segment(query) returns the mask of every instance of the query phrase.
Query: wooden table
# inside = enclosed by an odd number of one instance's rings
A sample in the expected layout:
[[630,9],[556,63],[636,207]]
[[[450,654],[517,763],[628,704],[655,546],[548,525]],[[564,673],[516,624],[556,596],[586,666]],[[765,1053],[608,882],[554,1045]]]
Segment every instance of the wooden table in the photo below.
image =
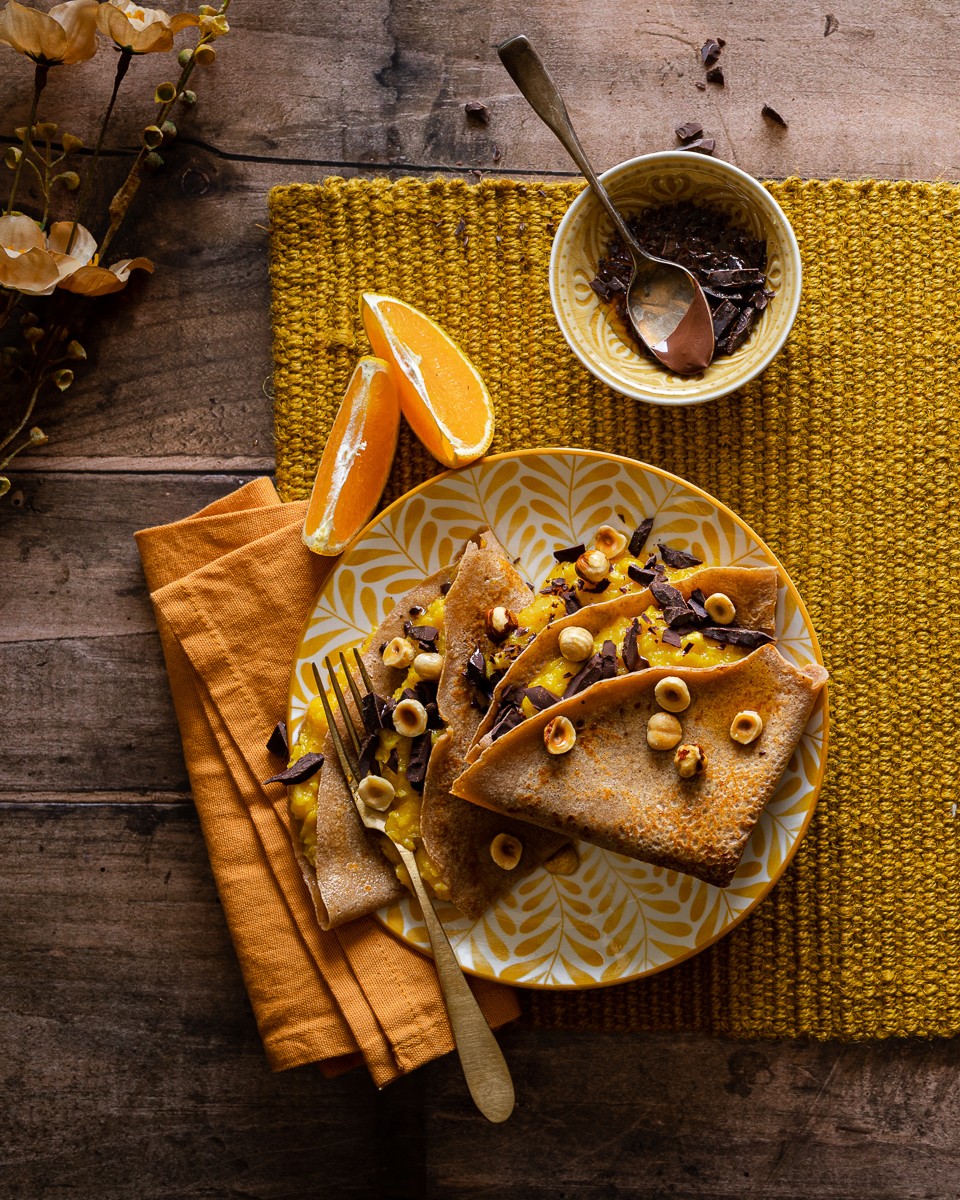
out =
[[[219,906],[191,800],[150,604],[131,537],[136,528],[180,518],[272,467],[266,193],[273,184],[337,174],[569,175],[565,153],[520,100],[492,51],[497,40],[526,31],[554,67],[583,140],[599,167],[674,143],[674,125],[700,118],[723,155],[758,176],[957,178],[960,172],[954,12],[946,3],[837,1],[838,29],[825,37],[826,9],[797,2],[762,6],[683,0],[664,6],[530,0],[520,15],[503,0],[481,5],[237,0],[219,62],[199,80],[200,103],[138,205],[138,220],[116,249],[156,259],[155,276],[106,305],[93,358],[55,412],[42,418],[51,442],[19,463],[12,495],[0,504],[0,931],[3,1115],[0,1119],[0,1196],[13,1198],[414,1197],[942,1197],[958,1195],[959,1043],[888,1042],[867,1044],[736,1043],[698,1036],[557,1035],[513,1027],[501,1037],[518,1085],[519,1109],[507,1127],[491,1128],[473,1111],[454,1061],[441,1061],[379,1094],[360,1071],[329,1083],[312,1067],[273,1077],[266,1066]],[[72,105],[71,130],[90,140],[115,64],[105,49],[91,64],[52,73],[50,110]],[[131,96],[110,145],[128,156],[151,95],[164,70],[158,57],[133,61]],[[26,120],[31,84],[29,63],[0,48],[2,131]],[[707,36],[723,36],[726,87],[699,90],[698,48]],[[488,126],[466,120],[465,101],[489,105]],[[760,117],[765,102],[789,120],[785,131]]]

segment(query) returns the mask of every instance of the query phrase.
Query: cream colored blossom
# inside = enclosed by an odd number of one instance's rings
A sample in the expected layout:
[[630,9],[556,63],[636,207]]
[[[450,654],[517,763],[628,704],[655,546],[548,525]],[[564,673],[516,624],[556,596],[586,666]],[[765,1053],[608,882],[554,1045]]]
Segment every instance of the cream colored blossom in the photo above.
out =
[[174,35],[183,29],[198,24],[198,17],[191,13],[180,13],[170,17],[164,10],[144,8],[127,0],[108,0],[98,6],[97,21],[98,28],[108,36],[122,49],[137,54],[168,51],[172,48]]
[[58,287],[80,294],[95,297],[123,290],[133,269],[153,270],[153,263],[145,258],[122,260],[105,269],[94,263],[98,241],[84,226],[68,221],[54,222],[47,237],[32,219],[22,214],[0,216],[0,286],[31,295],[49,295]]
[[154,266],[149,259],[142,257],[118,261],[108,269],[94,263],[97,244],[96,239],[81,225],[77,225],[72,246],[67,250],[74,227],[73,222],[63,221],[52,224],[47,242],[48,249],[63,272],[57,286],[65,290],[92,297],[100,296],[123,290],[133,269],[142,269],[152,273]]
[[30,295],[42,295],[51,293],[61,278],[58,265],[47,249],[45,236],[35,221],[24,215],[11,214],[0,216],[0,286]]
[[15,0],[10,0],[0,14],[0,40],[39,64],[49,66],[74,64],[92,58],[97,49],[96,30],[99,5],[96,0],[72,0],[56,5],[46,13],[20,4]]

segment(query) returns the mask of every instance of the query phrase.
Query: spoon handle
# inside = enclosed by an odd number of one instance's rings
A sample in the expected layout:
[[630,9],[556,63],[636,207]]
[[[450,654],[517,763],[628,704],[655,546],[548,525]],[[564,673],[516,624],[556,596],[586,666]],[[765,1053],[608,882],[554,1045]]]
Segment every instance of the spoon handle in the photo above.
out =
[[533,46],[525,36],[518,35],[497,46],[497,52],[504,66],[533,110],[557,137],[588,181],[623,239],[636,253],[646,257],[589,162],[574,129],[560,92]]

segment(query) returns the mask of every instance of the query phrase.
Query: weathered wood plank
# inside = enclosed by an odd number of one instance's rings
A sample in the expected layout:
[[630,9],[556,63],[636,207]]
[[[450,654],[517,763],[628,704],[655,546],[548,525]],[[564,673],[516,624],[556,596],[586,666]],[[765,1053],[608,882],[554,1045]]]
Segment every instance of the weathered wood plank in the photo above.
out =
[[112,805],[23,811],[0,805],[1,971],[6,982],[0,1016],[6,1118],[0,1140],[0,1191],[14,1198],[127,1199],[134,1180],[139,1198],[183,1197],[513,1196],[602,1200],[608,1197],[771,1198],[868,1196],[881,1200],[954,1196],[960,1155],[954,1134],[960,1119],[960,1042],[890,1042],[877,1044],[735,1043],[700,1037],[545,1033],[517,1027],[500,1035],[517,1085],[518,1109],[507,1127],[491,1127],[474,1111],[455,1060],[444,1059],[378,1097],[362,1073],[327,1082],[312,1068],[273,1077],[266,1067],[207,866],[196,818],[190,806]]

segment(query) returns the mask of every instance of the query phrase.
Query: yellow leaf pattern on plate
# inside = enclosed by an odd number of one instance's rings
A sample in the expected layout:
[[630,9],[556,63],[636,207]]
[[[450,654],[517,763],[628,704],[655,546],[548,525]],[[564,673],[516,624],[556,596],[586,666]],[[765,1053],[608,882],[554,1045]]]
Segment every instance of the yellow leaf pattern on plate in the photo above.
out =
[[[632,529],[646,516],[656,519],[649,546],[659,540],[694,553],[709,564],[754,565],[779,564],[755,534],[730,512],[692,486],[650,466],[580,450],[547,450],[498,456],[432,480],[388,508],[344,556],[318,598],[303,635],[292,673],[288,719],[294,732],[314,692],[310,663],[362,642],[399,597],[452,558],[479,527],[489,524],[528,579],[537,582],[548,573],[555,548],[590,541],[600,523]],[[825,701],[821,699],[775,794],[756,825],[733,883],[726,890],[580,843],[580,865],[574,877],[553,876],[541,869],[518,881],[510,893],[474,922],[446,904],[439,908],[462,967],[483,977],[529,987],[583,988],[637,978],[691,955],[727,931],[767,893],[794,853],[815,807],[825,763]],[[819,660],[816,639],[797,592],[781,570],[777,621],[780,651],[798,666]],[[388,928],[422,950],[428,943],[417,906],[406,899],[379,914]]]

